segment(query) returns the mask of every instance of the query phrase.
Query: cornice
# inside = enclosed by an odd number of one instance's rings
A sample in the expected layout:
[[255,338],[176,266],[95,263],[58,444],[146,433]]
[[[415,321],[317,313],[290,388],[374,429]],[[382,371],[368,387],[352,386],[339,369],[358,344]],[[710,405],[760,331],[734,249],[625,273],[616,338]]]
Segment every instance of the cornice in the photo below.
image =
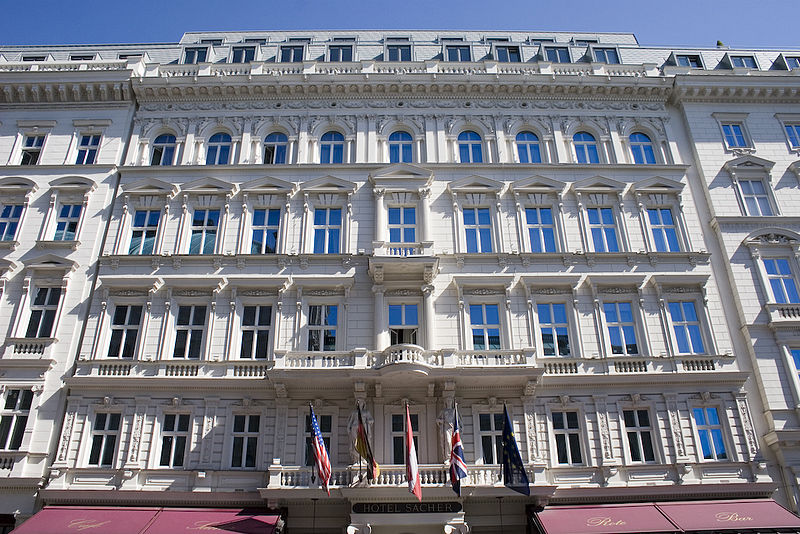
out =
[[800,76],[789,74],[756,73],[747,76],[739,75],[680,75],[675,77],[673,93],[670,98],[670,103],[689,102],[761,103],[800,103]]
[[109,103],[132,102],[132,96],[129,71],[119,71],[116,76],[99,77],[94,73],[89,73],[85,76],[70,73],[61,77],[54,77],[52,73],[44,77],[36,73],[10,74],[0,73],[0,104],[10,105],[15,104],[66,104]]

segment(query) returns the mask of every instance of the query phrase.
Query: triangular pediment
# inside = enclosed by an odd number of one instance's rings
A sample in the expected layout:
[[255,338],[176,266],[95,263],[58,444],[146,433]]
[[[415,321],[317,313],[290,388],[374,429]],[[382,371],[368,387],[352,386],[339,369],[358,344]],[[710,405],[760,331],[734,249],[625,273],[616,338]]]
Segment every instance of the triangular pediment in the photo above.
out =
[[658,176],[656,176],[635,183],[632,187],[633,190],[639,192],[650,192],[671,193],[676,194],[681,192],[684,187],[684,183]]
[[295,184],[270,176],[266,176],[246,183],[241,185],[241,191],[247,193],[276,194],[292,194],[295,188]]
[[238,189],[236,185],[229,182],[226,182],[213,177],[205,177],[181,186],[181,191],[185,193],[196,194],[230,194],[232,195],[236,193]]
[[512,191],[517,192],[550,192],[555,193],[563,191],[567,185],[563,182],[542,176],[535,175],[530,177],[514,181],[510,186]]
[[166,195],[173,196],[177,194],[178,188],[175,184],[171,184],[154,178],[146,178],[135,182],[123,184],[121,187],[122,191],[127,194],[133,194]]
[[354,192],[356,188],[356,184],[331,175],[327,175],[302,183],[299,189],[303,191],[338,192]]
[[624,190],[626,184],[622,182],[603,176],[598,175],[574,183],[573,188],[578,191],[613,191],[618,192]]
[[492,179],[477,175],[473,175],[449,183],[447,187],[451,192],[487,192],[498,193],[504,188],[504,183]]
[[775,162],[751,155],[744,155],[731,160],[725,163],[724,168],[728,171],[750,170],[754,171],[761,170],[766,173],[770,171],[775,164]]
[[53,270],[74,271],[78,266],[77,262],[52,254],[47,254],[22,261],[26,269],[47,270]]
[[407,179],[428,180],[432,178],[434,172],[419,166],[406,163],[397,163],[378,169],[370,174],[370,180],[381,179]]

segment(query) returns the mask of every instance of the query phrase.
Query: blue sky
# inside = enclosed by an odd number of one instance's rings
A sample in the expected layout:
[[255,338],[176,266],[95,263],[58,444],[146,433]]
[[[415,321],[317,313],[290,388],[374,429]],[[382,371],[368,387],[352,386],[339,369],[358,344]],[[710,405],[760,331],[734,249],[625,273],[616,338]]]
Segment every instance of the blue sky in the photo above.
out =
[[219,30],[345,29],[450,29],[555,31],[615,31],[635,33],[641,44],[672,46],[714,46],[718,39],[732,47],[800,48],[800,33],[797,29],[800,18],[800,0],[680,0],[666,1],[644,0],[482,0],[392,0],[259,0],[212,1],[204,0],[74,1],[66,0],[0,0],[0,44],[46,44],[176,42],[185,31]]

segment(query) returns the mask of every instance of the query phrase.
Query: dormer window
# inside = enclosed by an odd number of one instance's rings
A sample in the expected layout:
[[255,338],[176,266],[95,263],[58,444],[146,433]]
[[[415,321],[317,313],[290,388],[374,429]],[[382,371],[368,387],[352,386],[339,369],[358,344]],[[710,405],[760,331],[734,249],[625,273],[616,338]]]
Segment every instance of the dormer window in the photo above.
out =
[[353,45],[348,45],[339,44],[335,45],[330,45],[328,50],[330,62],[351,62],[353,59]]
[[568,47],[545,47],[545,53],[546,61],[553,63],[570,63],[571,61]]
[[470,45],[449,45],[445,47],[445,60],[451,62],[470,62],[471,60]]
[[620,62],[619,55],[616,48],[605,48],[599,47],[592,50],[595,62],[601,63],[612,64],[619,64]]
[[735,68],[739,68],[758,69],[757,64],[754,56],[747,55],[745,56],[731,56],[731,65]]
[[678,66],[687,67],[695,69],[703,69],[703,63],[700,55],[690,54],[688,55],[676,55],[675,59]]
[[208,47],[191,47],[185,49],[184,56],[183,64],[194,64],[203,63],[207,61]]
[[494,55],[496,60],[500,62],[521,62],[521,57],[520,50],[518,46],[511,46],[501,45],[503,46],[496,45]]
[[303,61],[304,45],[286,45],[280,47],[280,62],[284,63],[299,62]]
[[232,52],[232,56],[231,63],[249,63],[255,61],[256,47],[254,46],[234,46]]

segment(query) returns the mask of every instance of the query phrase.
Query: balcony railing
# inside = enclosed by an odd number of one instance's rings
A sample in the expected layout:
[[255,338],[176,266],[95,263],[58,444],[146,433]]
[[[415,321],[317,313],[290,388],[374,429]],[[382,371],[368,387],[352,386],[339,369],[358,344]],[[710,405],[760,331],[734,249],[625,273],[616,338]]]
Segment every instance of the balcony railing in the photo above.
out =
[[671,358],[663,354],[653,356],[615,356],[607,358],[586,358],[552,357],[538,359],[538,364],[543,367],[546,375],[613,374],[634,374],[688,372],[717,371],[735,370],[735,359],[729,355],[677,355]]
[[800,304],[796,303],[772,303],[764,305],[768,316],[769,323],[772,328],[795,328],[800,327]]

